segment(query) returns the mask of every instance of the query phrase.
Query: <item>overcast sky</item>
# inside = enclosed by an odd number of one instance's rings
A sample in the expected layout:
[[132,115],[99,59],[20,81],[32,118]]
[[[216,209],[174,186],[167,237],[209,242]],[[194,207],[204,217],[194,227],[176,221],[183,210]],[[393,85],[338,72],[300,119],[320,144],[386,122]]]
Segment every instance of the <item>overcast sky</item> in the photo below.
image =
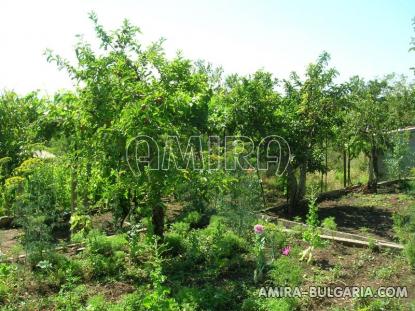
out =
[[411,37],[415,35],[411,21],[415,14],[415,0],[296,0],[252,1],[188,0],[171,1],[88,0],[53,1],[43,0],[32,1],[12,0],[0,0],[0,89],[13,89],[20,93],[38,89],[51,93],[59,89],[73,87],[65,72],[59,72],[55,66],[46,62],[43,52],[47,47],[68,58],[73,60],[73,48],[76,41],[75,34],[84,34],[86,39],[94,38],[93,28],[87,14],[93,9],[106,29],[115,29],[126,18],[141,28],[143,34],[141,38],[145,43],[162,37],[166,38],[165,46],[167,54],[172,57],[179,48],[190,59],[204,59],[216,65],[222,65],[226,73],[247,74],[261,68],[274,73],[276,77],[285,78],[293,70],[300,72],[325,49],[332,57],[331,64],[339,70],[341,81],[357,74],[369,79],[393,72],[406,75],[412,79],[414,74],[408,69],[415,64],[415,52],[408,52]]

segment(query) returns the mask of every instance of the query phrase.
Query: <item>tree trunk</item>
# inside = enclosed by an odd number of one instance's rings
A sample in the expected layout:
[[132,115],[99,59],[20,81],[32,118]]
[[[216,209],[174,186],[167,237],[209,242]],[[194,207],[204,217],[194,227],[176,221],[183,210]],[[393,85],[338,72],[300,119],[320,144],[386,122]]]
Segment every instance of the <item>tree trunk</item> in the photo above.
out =
[[[83,207],[86,212],[89,208],[90,204],[88,197],[88,192],[85,188],[82,193],[82,197]],[[88,184],[90,180],[91,173],[92,167],[90,163],[87,163],[86,166],[86,183]]]
[[77,175],[77,171],[76,166],[73,166],[71,170],[71,214],[73,215],[75,212],[77,208],[77,196],[78,198],[77,190],[78,184]]
[[152,173],[158,173],[156,172],[150,172],[149,181],[150,181],[149,198],[148,204],[152,211],[152,219],[153,233],[163,239],[164,233],[164,221],[165,213],[161,195],[161,186],[159,183],[160,176],[152,176]]
[[300,166],[300,173],[298,189],[298,199],[300,200],[304,198],[306,193],[306,179],[307,167],[307,163],[302,163]]
[[152,220],[153,230],[154,234],[158,236],[162,239],[163,239],[164,233],[164,209],[163,205],[161,201],[158,202],[154,204],[152,208]]
[[350,186],[352,184],[351,179],[351,158],[350,147],[348,147],[347,152],[348,156],[347,157],[347,171],[348,175],[347,180],[347,184]]
[[328,140],[326,136],[325,149],[325,191],[329,190],[328,189]]
[[287,184],[288,192],[287,190],[289,200],[288,209],[288,213],[289,215],[293,215],[294,209],[298,202],[298,191],[297,178],[296,180],[294,169],[291,164],[288,164],[287,169]]
[[119,208],[120,210],[119,219],[119,223],[118,227],[120,230],[123,226],[125,221],[129,215],[132,207],[131,197],[131,193],[129,189],[126,197],[123,195],[121,195],[120,200],[120,204]]
[[370,154],[369,169],[369,175],[368,190],[371,192],[375,193],[377,192],[378,172],[378,161],[377,150],[375,146],[372,146]]
[[378,159],[378,152],[376,148],[374,148],[372,149],[373,155],[372,154],[373,162],[373,166],[374,178],[376,189],[377,191],[377,184],[379,177]]
[[345,189],[347,185],[347,160],[346,149],[343,149],[343,185]]
[[266,205],[266,201],[264,189],[262,181],[258,168],[257,167],[256,172],[257,176],[259,184],[260,184],[261,193],[263,202],[263,207],[265,210],[267,206]]

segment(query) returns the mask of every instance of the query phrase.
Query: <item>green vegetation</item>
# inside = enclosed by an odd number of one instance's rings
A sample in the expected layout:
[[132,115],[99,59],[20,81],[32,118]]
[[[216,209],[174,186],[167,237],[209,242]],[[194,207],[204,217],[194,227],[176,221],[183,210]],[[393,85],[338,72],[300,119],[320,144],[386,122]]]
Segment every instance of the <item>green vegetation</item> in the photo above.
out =
[[[389,175],[400,180],[411,175],[412,164],[408,162],[407,137],[395,133],[397,129],[415,124],[415,86],[394,76],[368,81],[356,76],[343,83],[336,83],[337,71],[329,65],[330,57],[325,51],[305,69],[304,78],[293,72],[289,79],[281,81],[262,69],[248,76],[228,75],[204,62],[191,62],[179,53],[171,60],[165,56],[161,40],[145,47],[137,38],[141,31],[126,20],[116,31],[106,31],[92,12],[90,18],[101,46],[98,51],[82,39],[75,46],[76,60],[74,64],[50,51],[46,52],[47,59],[69,74],[76,86],[76,91],[62,91],[46,98],[35,92],[22,97],[9,90],[0,93],[0,215],[13,219],[8,229],[19,231],[12,248],[7,246],[7,254],[0,253],[0,310],[305,310],[336,305],[302,297],[264,298],[259,295],[261,287],[329,285],[360,281],[358,274],[363,271],[378,281],[404,281],[411,285],[415,263],[415,208],[413,184],[402,182],[401,194],[377,194],[380,180],[379,158],[387,153],[385,163]],[[324,243],[320,229],[339,230],[356,220],[363,233],[389,234],[376,227],[384,222],[405,247],[402,255],[376,249],[375,237],[369,236],[369,250],[353,248],[346,251],[338,244]],[[333,187],[346,187],[364,181],[368,184],[361,190],[371,194],[351,194],[337,200],[343,214],[321,218],[318,193]],[[306,214],[305,227],[299,225],[289,230],[260,215],[272,199],[286,202],[287,217]],[[348,300],[347,308],[359,310],[403,310],[408,304],[395,300]],[[349,220],[350,205],[362,211],[379,209],[381,222],[374,224],[358,218]],[[271,164],[266,173],[258,168],[279,151],[278,164]],[[368,269],[367,263],[380,266],[383,260],[388,261],[376,273]],[[268,148],[254,153],[249,138],[255,147],[268,144]],[[307,214],[300,209],[306,198]],[[137,137],[151,138],[138,144]],[[230,143],[226,137],[239,137]],[[209,144],[213,136],[218,144]]]

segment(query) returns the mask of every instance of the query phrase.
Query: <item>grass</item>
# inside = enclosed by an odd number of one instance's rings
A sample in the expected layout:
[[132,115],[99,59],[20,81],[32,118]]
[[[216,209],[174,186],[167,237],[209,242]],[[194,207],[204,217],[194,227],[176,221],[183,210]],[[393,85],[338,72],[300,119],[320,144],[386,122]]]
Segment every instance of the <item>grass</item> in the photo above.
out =
[[[340,155],[335,152],[331,152],[329,158],[328,164],[329,170],[327,173],[327,184],[326,182],[326,178],[324,175],[324,191],[328,191],[333,190],[340,189],[344,187],[343,180],[343,167],[341,166]],[[353,185],[358,184],[366,184],[368,180],[367,171],[367,159],[362,153],[358,158],[351,160],[351,169],[350,171],[351,181]],[[321,174],[316,172],[317,173],[311,173],[307,175],[307,187],[310,188],[317,187],[315,188],[320,189],[321,178]]]

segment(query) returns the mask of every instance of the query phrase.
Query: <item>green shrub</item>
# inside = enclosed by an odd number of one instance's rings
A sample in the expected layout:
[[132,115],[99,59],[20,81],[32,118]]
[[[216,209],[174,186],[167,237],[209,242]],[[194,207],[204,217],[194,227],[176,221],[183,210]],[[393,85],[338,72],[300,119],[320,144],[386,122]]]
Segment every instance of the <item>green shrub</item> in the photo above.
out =
[[191,211],[193,212],[188,213],[184,219],[183,221],[186,223],[187,223],[192,227],[197,226],[197,225],[201,220],[201,215],[200,213],[196,211]]
[[[262,193],[257,174],[248,174],[244,171],[235,171],[230,178],[233,178],[233,182],[229,184],[228,190],[226,194],[222,194],[218,197],[216,209],[219,215],[223,217],[223,222],[230,228],[239,235],[248,238],[252,231],[253,226],[257,220],[255,214],[259,211],[264,208]],[[233,158],[228,160],[234,161]]]
[[363,311],[382,311],[386,310],[391,311],[397,311],[406,310],[400,301],[396,299],[373,299],[362,297],[357,299],[356,300],[354,306],[355,311],[356,310]]
[[84,232],[80,231],[81,232],[78,232],[71,234],[71,242],[76,243],[80,243],[84,241],[85,239]]
[[115,276],[122,272],[125,268],[125,264],[126,254],[124,250],[128,247],[128,243],[124,235],[120,235],[109,237],[102,235],[100,232],[93,231],[88,235],[86,251],[83,255],[87,260],[91,271],[94,277],[98,277]]
[[368,239],[368,249],[372,252],[378,252],[379,250],[379,248],[377,244],[376,245],[376,240],[374,238],[370,237]]
[[150,290],[146,288],[140,288],[140,289],[130,294],[125,295],[120,301],[113,305],[109,306],[108,311],[143,311],[147,310],[158,311],[179,311],[180,309],[178,304],[173,298],[163,297],[159,297],[155,292]]
[[84,273],[83,267],[81,263],[77,260],[67,259],[64,263],[59,266],[58,267],[56,273],[58,277],[62,279],[61,283],[70,282],[74,284],[78,282],[83,279]]
[[298,306],[298,301],[294,298],[269,298],[267,299],[262,299],[259,305],[260,306],[259,310],[264,311],[272,310],[275,311],[289,311],[296,310]]
[[10,292],[10,289],[8,285],[4,282],[0,280],[0,304],[2,304],[6,303],[6,301]]
[[235,233],[227,228],[222,222],[222,218],[212,217],[211,222],[208,227],[204,229],[191,231],[186,240],[187,256],[197,261],[201,259],[209,263],[214,265],[218,260],[222,259],[235,257],[247,252],[248,246],[246,241]]
[[12,271],[16,269],[15,267],[9,264],[5,263],[0,263],[0,280],[7,278],[12,272]]
[[337,225],[335,221],[335,217],[328,217],[324,219],[321,224],[324,229],[333,230],[337,230]]
[[302,279],[303,271],[297,260],[290,256],[281,256],[274,261],[268,274],[273,283],[273,286],[297,286],[302,283]]
[[92,268],[93,276],[97,278],[101,277],[118,276],[122,273],[125,268],[125,264],[126,254],[121,251],[117,251],[113,254],[109,255],[105,255],[97,254],[89,256],[89,260]]
[[63,213],[69,209],[68,193],[65,189],[66,185],[62,169],[58,162],[37,159],[33,158],[25,161],[18,167],[14,171],[15,176],[6,180],[5,186],[7,191],[7,200],[15,217],[17,224],[22,227],[24,234],[21,242],[28,256],[28,261],[31,266],[35,267],[39,261],[48,260],[47,257],[53,247],[52,242],[53,242],[52,229],[56,228]]
[[206,272],[217,276],[222,273],[232,270],[240,266],[243,261],[241,255],[248,252],[249,247],[247,242],[223,224],[221,217],[212,217],[210,223],[206,228],[197,230],[193,229],[189,231],[184,236],[174,231],[168,232],[165,236],[166,247],[169,253],[173,255],[183,254],[183,259],[180,263],[176,262],[177,268],[178,269],[188,272],[194,268],[198,269],[202,264],[206,266]]
[[216,242],[212,249],[214,256],[221,258],[230,258],[236,254],[245,253],[247,250],[247,245],[245,240],[237,235],[231,231],[227,231],[223,233],[222,238],[215,241]]
[[105,298],[102,294],[98,294],[98,295],[93,296],[88,299],[87,304],[86,310],[89,311],[104,311],[108,310],[109,307],[107,302],[106,302]]
[[175,232],[170,232],[165,234],[165,240],[166,246],[168,253],[172,255],[172,256],[176,256],[185,252],[186,248],[185,244],[181,235]]
[[211,285],[207,285],[207,286],[199,288],[182,288],[175,296],[177,300],[186,305],[193,307],[191,310],[229,310],[230,306],[235,304],[235,295],[232,290],[232,288],[224,289],[226,288]]
[[415,270],[415,238],[413,237],[405,244],[405,248],[404,250],[409,264],[411,268]]
[[306,220],[307,227],[304,232],[303,235],[303,239],[309,243],[312,247],[316,248],[320,246],[321,246],[321,240],[319,236],[319,232],[320,233],[318,228],[319,224],[318,213],[318,206],[316,198],[316,196],[313,192],[310,196],[308,206],[309,209]]
[[299,302],[298,299],[293,298],[275,297],[277,298],[269,297],[260,297],[257,290],[252,293],[243,302],[241,308],[242,311],[267,311],[271,310],[284,311],[288,311],[297,310],[299,306]]
[[67,291],[63,290],[60,291],[58,296],[54,297],[54,300],[57,311],[58,310],[66,311],[81,310],[85,301],[87,300],[87,296],[88,294],[87,289],[85,285],[80,285]]
[[88,235],[87,244],[88,251],[93,254],[97,254],[106,255],[114,253],[116,251],[122,251],[128,249],[128,242],[125,235],[106,236],[102,233],[98,231],[94,230]]
[[176,233],[180,235],[181,236],[185,236],[190,229],[190,224],[186,222],[175,222],[177,223],[173,223],[171,227],[171,231]]
[[138,261],[139,256],[144,253],[146,248],[147,248],[146,240],[142,234],[141,235],[142,225],[140,224],[136,224],[132,226],[131,227],[127,234],[130,253],[130,258],[134,261]]
[[164,285],[166,278],[162,272],[162,259],[161,255],[163,251],[163,246],[158,245],[157,239],[154,239],[153,243],[149,249],[149,258],[145,265],[151,280],[151,285],[140,287],[137,291],[124,297],[124,299],[118,304],[113,306],[110,310],[130,310],[134,311],[145,310],[158,310],[162,311],[167,310],[180,310],[179,305],[174,299],[170,297],[170,289]]
[[287,246],[289,244],[288,242],[288,238],[287,233],[282,231],[274,224],[270,223],[266,223],[265,226],[265,230],[264,230],[266,238],[266,243],[270,248],[272,259],[273,260],[275,260],[281,253],[282,248]]
[[200,304],[202,299],[201,294],[201,292],[199,288],[187,287],[181,287],[180,289],[175,296],[175,298],[181,305],[185,305],[192,310],[196,310],[200,308]]
[[70,220],[71,228],[71,232],[74,233],[79,233],[83,235],[89,234],[88,233],[91,229],[92,231],[92,223],[91,218],[89,215],[77,214],[72,214]]
[[392,216],[393,221],[394,225],[394,231],[396,232],[396,236],[398,237],[401,242],[406,243],[411,237],[411,236],[415,234],[415,206],[411,206],[403,213],[394,213]]

